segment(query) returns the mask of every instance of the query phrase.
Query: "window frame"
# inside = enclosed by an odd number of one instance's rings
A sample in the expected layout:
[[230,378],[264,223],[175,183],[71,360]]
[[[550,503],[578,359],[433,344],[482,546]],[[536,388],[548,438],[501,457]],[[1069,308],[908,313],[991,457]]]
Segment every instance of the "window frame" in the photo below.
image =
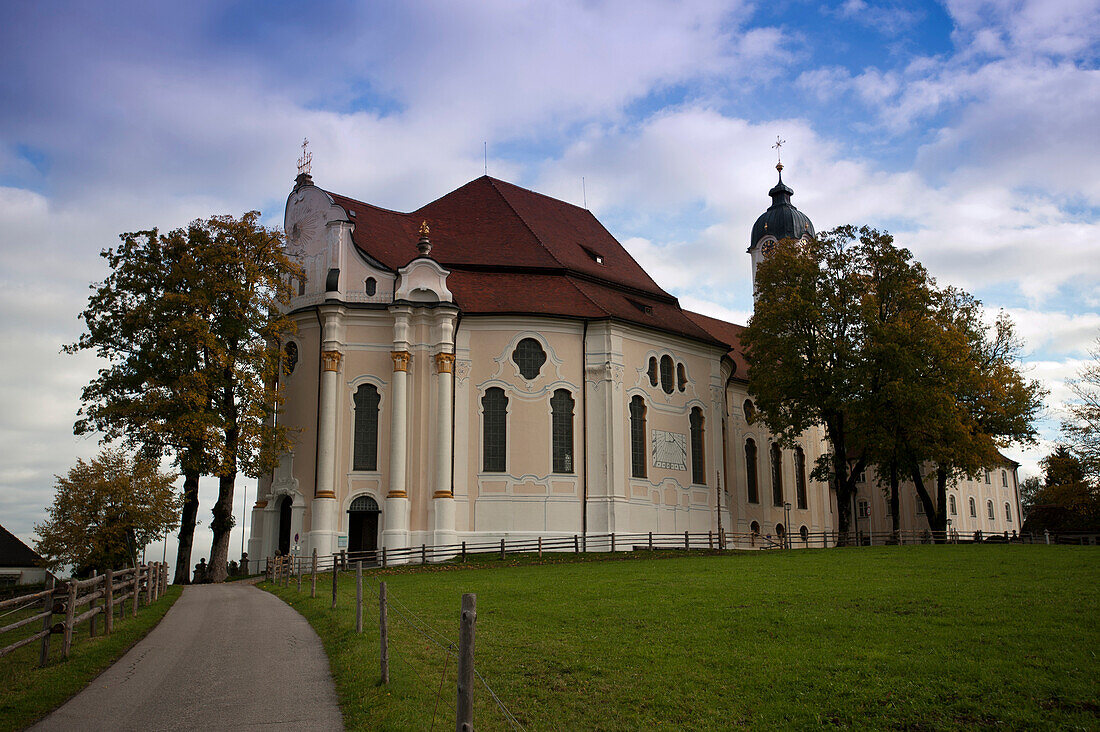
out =
[[756,441],[751,437],[747,437],[744,443],[744,449],[746,464],[746,476],[747,502],[751,504],[759,504],[759,478],[758,473],[759,451]]
[[689,414],[689,434],[691,469],[691,480],[693,485],[707,486],[705,446],[705,417],[701,408],[696,406],[692,408]]
[[772,481],[772,493],[773,507],[783,507],[785,500],[782,476],[782,450],[777,442],[772,442],[769,448],[769,462]]
[[[352,396],[353,414],[352,437],[352,470],[358,472],[378,472],[378,448],[380,428],[380,407],[382,394],[378,386],[369,381],[358,385]],[[373,430],[373,442],[368,438],[371,426]],[[364,402],[360,403],[360,392],[364,393]],[[370,392],[373,392],[373,405],[370,404]],[[360,448],[367,450],[366,454],[361,455]]]
[[643,479],[648,477],[647,434],[646,420],[647,408],[644,397],[640,395],[634,395],[628,404],[630,431],[631,477]]
[[795,466],[796,496],[796,505],[799,510],[808,510],[808,503],[807,476],[806,471],[805,453],[801,446],[796,446],[794,453]]
[[[508,456],[507,443],[509,398],[503,388],[494,386],[486,389],[480,400],[482,425],[481,436],[482,448],[481,473],[508,473]],[[490,446],[490,428],[495,429],[498,418],[501,424],[499,450],[496,445]],[[490,394],[494,395],[491,399],[496,400],[498,393],[502,401],[498,404],[490,404]],[[497,409],[501,410],[499,416],[495,413]],[[490,455],[490,449],[494,452],[499,454]],[[491,416],[490,411],[491,406],[494,410]],[[490,466],[490,457],[493,461]]]
[[[548,359],[547,350],[539,340],[529,336],[520,339],[513,348],[510,359],[517,369],[519,375],[527,381],[533,381],[539,377]],[[539,361],[533,374],[529,377],[527,367],[533,365],[535,360]],[[531,350],[532,345],[535,350]]]
[[[551,415],[551,470],[552,474],[571,475],[576,474],[575,453],[575,413],[576,401],[570,389],[558,388],[552,393],[549,400]],[[567,406],[568,412],[559,414],[559,407]],[[559,458],[559,448],[566,450]],[[560,396],[564,396],[567,401],[561,400],[555,402]]]

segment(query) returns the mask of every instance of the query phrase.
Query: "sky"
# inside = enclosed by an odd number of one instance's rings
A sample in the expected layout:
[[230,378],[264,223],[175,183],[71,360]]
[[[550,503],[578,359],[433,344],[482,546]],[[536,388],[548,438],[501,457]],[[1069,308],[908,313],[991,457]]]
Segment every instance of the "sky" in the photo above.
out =
[[[982,300],[991,315],[1007,310],[1027,344],[1023,369],[1051,390],[1039,445],[1005,449],[1031,475],[1057,435],[1060,403],[1100,333],[1100,0],[956,0],[922,3],[868,0],[739,2],[628,0],[433,2],[1,2],[7,20],[0,29],[0,339],[0,498],[0,523],[29,543],[52,498],[56,475],[99,450],[96,438],[71,435],[81,389],[101,366],[91,354],[62,355],[61,347],[78,339],[89,286],[107,274],[99,254],[126,231],[175,228],[199,217],[259,209],[268,225],[279,225],[303,138],[309,137],[316,184],[383,207],[411,211],[484,173],[588,207],[682,306],[744,324],[752,309],[748,234],[776,180],[774,141],[781,137],[785,180],[819,231],[849,222],[886,229],[943,283],[964,287]],[[209,513],[217,485],[203,482],[194,560],[209,554]],[[255,481],[240,480],[236,511],[255,500]]]

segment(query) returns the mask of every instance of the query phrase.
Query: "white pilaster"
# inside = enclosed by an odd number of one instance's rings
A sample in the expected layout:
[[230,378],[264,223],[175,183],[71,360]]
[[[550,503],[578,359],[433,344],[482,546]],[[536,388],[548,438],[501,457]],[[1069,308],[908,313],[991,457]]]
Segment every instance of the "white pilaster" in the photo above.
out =
[[435,449],[435,471],[433,500],[434,512],[434,532],[433,543],[438,546],[454,544],[458,538],[455,529],[455,508],[451,482],[452,474],[452,402],[453,374],[455,358],[452,353],[437,353],[435,358],[437,370],[437,415],[433,426]]
[[384,529],[381,543],[387,548],[401,548],[407,546],[409,541],[409,503],[407,495],[406,466],[407,460],[407,415],[408,411],[407,374],[411,358],[408,340],[410,308],[402,306],[390,308],[394,315],[394,349],[391,354],[394,363],[391,387],[391,404],[389,482],[383,515]]

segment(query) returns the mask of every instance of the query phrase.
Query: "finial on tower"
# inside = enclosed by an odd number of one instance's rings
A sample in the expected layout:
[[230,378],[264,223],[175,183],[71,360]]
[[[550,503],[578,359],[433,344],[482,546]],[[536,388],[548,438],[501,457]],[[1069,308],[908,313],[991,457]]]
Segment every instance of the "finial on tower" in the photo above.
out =
[[421,256],[427,256],[431,253],[432,246],[429,239],[429,234],[430,230],[427,221],[422,221],[419,231],[421,237],[416,245]]
[[308,151],[309,142],[307,138],[303,138],[302,146],[302,154],[297,161],[298,173],[295,183],[295,189],[312,184],[311,170],[312,152]]
[[777,134],[776,142],[771,147],[777,150],[777,163],[776,168],[780,175],[784,167],[781,161],[781,146],[787,142],[781,139]]

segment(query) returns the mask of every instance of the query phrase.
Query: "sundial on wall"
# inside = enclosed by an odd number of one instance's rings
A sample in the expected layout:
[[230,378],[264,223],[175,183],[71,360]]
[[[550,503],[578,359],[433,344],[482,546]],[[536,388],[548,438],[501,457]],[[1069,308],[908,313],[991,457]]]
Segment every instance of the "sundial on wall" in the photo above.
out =
[[322,217],[319,211],[307,209],[300,213],[297,219],[291,226],[288,236],[289,242],[295,245],[299,245],[304,241],[314,240],[319,233]]
[[687,455],[686,434],[657,430],[653,430],[651,434],[651,452],[654,467],[672,470],[686,470]]

